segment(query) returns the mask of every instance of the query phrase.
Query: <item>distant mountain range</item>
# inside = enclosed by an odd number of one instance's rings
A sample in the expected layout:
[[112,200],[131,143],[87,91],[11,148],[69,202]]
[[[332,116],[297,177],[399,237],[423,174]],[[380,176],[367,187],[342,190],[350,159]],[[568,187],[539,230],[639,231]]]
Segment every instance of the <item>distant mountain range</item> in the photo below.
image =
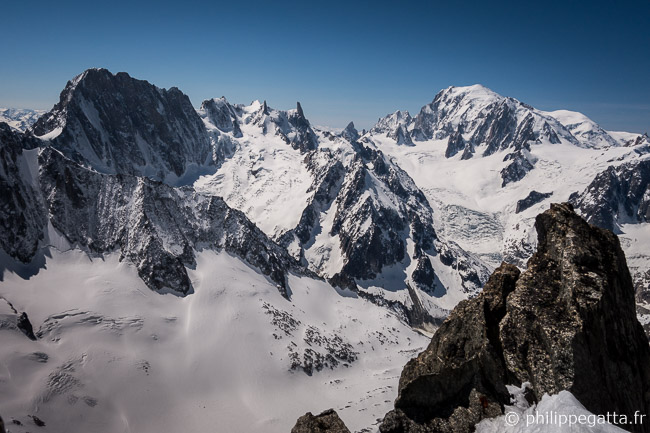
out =
[[[372,350],[385,351],[385,362],[377,364],[376,381],[388,380],[431,331],[435,330],[459,301],[475,297],[502,260],[523,268],[538,244],[533,219],[553,202],[569,202],[590,222],[616,232],[626,254],[635,285],[639,320],[650,328],[650,141],[647,135],[606,131],[581,113],[565,111],[544,112],[478,85],[443,89],[414,116],[400,110],[381,119],[367,132],[356,130],[352,122],[340,132],[312,126],[299,102],[292,110],[273,109],[264,101],[241,106],[220,98],[203,101],[198,111],[178,88],[163,89],[121,73],[91,68],[67,83],[58,102],[49,112],[0,109],[0,130],[0,274],[4,280],[0,296],[13,306],[0,319],[17,330],[19,312],[28,312],[44,353],[57,352],[78,362],[73,372],[35,363],[23,378],[64,376],[74,383],[94,380],[80,375],[86,348],[71,343],[59,352],[56,344],[79,333],[89,342],[100,327],[83,328],[98,314],[98,322],[127,335],[131,320],[167,320],[164,308],[133,297],[139,285],[159,293],[162,304],[175,294],[178,306],[219,299],[218,314],[239,316],[228,305],[238,305],[246,319],[239,330],[222,323],[217,340],[229,332],[243,338],[262,329],[266,338],[251,337],[260,351],[250,356],[271,356],[268,381],[284,381],[287,370],[315,376],[327,371],[332,382],[344,366],[354,373],[346,378],[351,384]],[[56,387],[50,379],[33,386],[51,417],[62,407],[50,401],[82,398],[81,386]],[[58,301],[55,288],[44,292],[48,277],[61,282],[57,269],[89,287],[95,298],[76,302],[71,292]],[[356,383],[353,394],[359,411],[346,424],[366,428],[389,407],[384,399],[371,411],[362,402],[364,386]],[[211,335],[192,325],[193,315],[184,310],[180,321],[203,341]],[[201,327],[220,320],[207,308],[196,306]],[[268,417],[256,424],[249,420],[245,431],[267,431],[275,421]],[[14,405],[0,404],[27,413],[32,398],[26,395]],[[304,410],[303,406],[286,408],[294,416],[280,423],[285,430]],[[157,349],[148,342],[143,347],[153,372]],[[333,381],[327,388],[337,402],[346,386]],[[130,301],[143,310],[122,317]],[[246,367],[234,361],[227,366],[244,374]],[[71,308],[83,309],[84,318],[72,318]],[[124,297],[112,304],[101,293]],[[120,422],[106,418],[104,422],[118,429]],[[159,294],[137,290],[145,299]],[[110,356],[127,357],[119,347]],[[171,336],[182,338],[179,329],[169,330]],[[93,280],[91,268],[104,277]],[[240,307],[242,295],[251,305]]]

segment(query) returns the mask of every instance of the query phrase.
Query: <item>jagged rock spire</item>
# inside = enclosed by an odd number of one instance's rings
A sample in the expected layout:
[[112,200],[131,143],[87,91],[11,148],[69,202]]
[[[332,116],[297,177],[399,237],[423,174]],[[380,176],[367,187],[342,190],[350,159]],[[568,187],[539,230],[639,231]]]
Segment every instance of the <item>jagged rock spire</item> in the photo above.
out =
[[355,127],[353,122],[350,122],[345,128],[342,133],[342,136],[348,140],[352,142],[358,140],[360,136],[359,133]]

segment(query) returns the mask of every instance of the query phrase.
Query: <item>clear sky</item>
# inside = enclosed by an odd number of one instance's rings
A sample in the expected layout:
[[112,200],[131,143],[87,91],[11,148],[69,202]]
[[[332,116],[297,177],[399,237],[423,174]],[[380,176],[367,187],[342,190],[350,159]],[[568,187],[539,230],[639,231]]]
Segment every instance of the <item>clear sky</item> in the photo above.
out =
[[299,99],[311,123],[342,127],[352,119],[359,128],[371,126],[379,117],[402,108],[415,114],[441,89],[453,85],[482,84],[501,94],[514,97],[543,110],[566,109],[581,111],[609,130],[650,131],[650,0],[594,1],[399,1],[233,1],[79,1],[3,0],[0,10],[0,106],[50,109],[68,80],[89,67],[104,67],[114,72],[124,71],[162,87],[178,86],[198,107],[202,100],[223,95],[236,104],[265,99],[274,108],[291,109]]

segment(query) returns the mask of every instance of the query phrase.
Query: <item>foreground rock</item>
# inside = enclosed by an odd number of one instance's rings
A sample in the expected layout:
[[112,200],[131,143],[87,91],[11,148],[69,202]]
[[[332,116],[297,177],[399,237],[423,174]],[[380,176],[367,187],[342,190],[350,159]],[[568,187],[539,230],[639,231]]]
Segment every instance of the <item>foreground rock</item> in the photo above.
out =
[[[623,252],[615,235],[609,231],[591,226],[574,213],[571,205],[561,204],[538,216],[536,223],[539,245],[538,250],[529,261],[527,271],[520,275],[515,267],[504,264],[494,272],[480,296],[460,303],[434,336],[428,348],[416,358],[408,363],[402,373],[395,409],[386,416],[380,428],[381,433],[416,432],[470,432],[479,420],[500,415],[510,399],[504,385],[531,382],[534,400],[567,389],[590,411],[597,414],[618,413],[633,419],[635,412],[650,413],[650,348],[635,314],[634,290]],[[650,432],[650,426],[634,425],[631,431]]]
[[483,418],[501,415],[503,405],[509,403],[509,394],[505,386],[505,364],[499,339],[499,323],[506,314],[506,296],[513,291],[520,272],[515,266],[503,264],[490,278],[483,291],[477,298],[461,302],[435,334],[428,348],[417,357],[407,363],[400,378],[399,393],[394,410],[387,415],[381,427],[382,432],[419,431],[420,425],[426,426],[425,431],[455,432],[468,431]]
[[[528,269],[518,281],[515,291],[507,298],[507,315],[500,325],[500,337],[508,370],[520,382],[531,381],[536,397],[540,399],[544,393],[555,394],[564,389],[568,390],[591,412],[599,414],[614,412],[634,417],[635,410],[650,414],[650,349],[642,327],[636,318],[633,284],[617,237],[611,232],[588,224],[574,213],[570,205],[552,205],[551,210],[537,216],[538,250],[528,263]],[[637,427],[635,431],[650,431],[650,425]]]
[[295,426],[292,428],[291,433],[350,433],[350,431],[344,424],[335,410],[329,409],[316,416],[309,412],[305,415],[299,418]]

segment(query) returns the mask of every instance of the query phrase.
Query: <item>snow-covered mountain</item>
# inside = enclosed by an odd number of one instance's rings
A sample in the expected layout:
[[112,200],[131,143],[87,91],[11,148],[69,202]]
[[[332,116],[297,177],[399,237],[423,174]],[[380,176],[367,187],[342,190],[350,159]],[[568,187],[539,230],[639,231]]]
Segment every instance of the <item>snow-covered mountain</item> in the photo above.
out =
[[[606,131],[578,112],[544,112],[480,86],[445,88],[414,117],[400,110],[382,119],[369,131],[358,132],[351,122],[343,131],[312,126],[300,104],[289,110],[272,109],[265,101],[240,106],[221,98],[205,100],[197,111],[180,89],[162,89],[123,73],[91,68],[68,83],[55,107],[22,133],[0,122],[0,298],[0,332],[7,334],[8,349],[0,351],[0,363],[7,367],[0,377],[16,397],[0,397],[0,413],[28,422],[31,414],[48,421],[43,431],[114,431],[207,430],[217,422],[232,432],[288,431],[299,414],[349,401],[337,410],[356,431],[371,431],[395,398],[400,367],[427,343],[422,333],[433,331],[459,301],[477,295],[491,272],[504,260],[523,267],[537,244],[532,219],[552,202],[571,200],[585,218],[617,231],[634,275],[642,317],[650,327],[650,252],[648,170],[650,143],[646,135]],[[27,322],[33,327],[35,342],[24,336]],[[141,413],[139,401],[151,401]]]
[[230,206],[242,210],[248,217],[310,269],[338,286],[350,289],[379,304],[388,306],[414,325],[428,326],[446,315],[457,301],[478,292],[489,271],[478,259],[466,253],[454,243],[441,239],[433,228],[434,215],[427,200],[408,175],[381,152],[355,140],[360,135],[351,124],[339,134],[313,127],[306,118],[300,104],[292,111],[273,110],[267,104],[256,101],[247,106],[231,104],[221,98],[204,102],[199,111],[211,136],[218,162],[217,173],[199,178],[194,187],[203,192],[222,196]]
[[543,112],[511,98],[505,98],[479,85],[466,87],[451,87],[440,92],[431,104],[425,106],[408,127],[414,144],[408,147],[384,133],[367,132],[360,140],[382,151],[407,172],[432,205],[435,214],[434,225],[440,235],[454,240],[465,250],[478,256],[491,267],[495,267],[503,260],[523,266],[536,244],[535,236],[531,229],[534,217],[550,203],[571,200],[589,221],[610,229],[616,229],[627,253],[640,298],[650,291],[648,283],[650,231],[646,215],[648,183],[643,168],[650,158],[650,142],[646,135],[605,131],[583,114],[565,111]]
[[14,130],[23,132],[30,128],[45,112],[44,110],[23,109],[5,108],[0,108],[0,121],[8,124]]

